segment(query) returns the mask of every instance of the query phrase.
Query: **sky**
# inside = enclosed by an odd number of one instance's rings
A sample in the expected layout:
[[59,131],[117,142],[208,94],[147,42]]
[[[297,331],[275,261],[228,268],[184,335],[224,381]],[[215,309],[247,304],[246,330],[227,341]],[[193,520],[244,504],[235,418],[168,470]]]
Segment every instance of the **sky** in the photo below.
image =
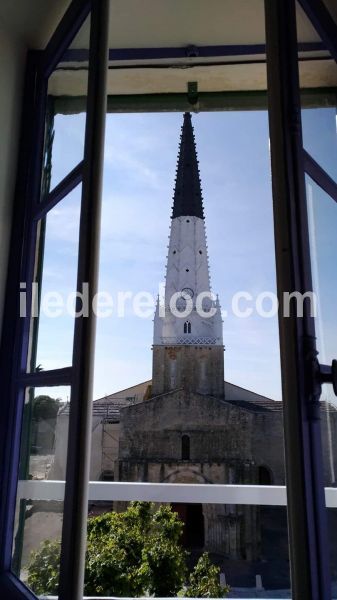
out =
[[[194,113],[193,119],[203,193],[212,290],[219,295],[222,308],[229,312],[224,319],[225,369],[226,380],[277,400],[281,400],[278,329],[277,316],[264,318],[255,311],[249,318],[239,318],[231,313],[231,296],[240,291],[248,292],[255,298],[262,292],[276,292],[271,182],[267,112],[253,112]],[[133,292],[148,291],[156,297],[158,286],[164,279],[175,173],[182,117],[181,113],[108,114],[107,121],[105,152],[99,290],[109,293],[116,300],[118,292]],[[124,319],[115,313],[110,318],[98,318],[95,363],[94,397],[98,398],[151,378],[153,317],[141,318],[134,315],[130,303],[126,303]],[[48,215],[43,282],[43,292],[59,290],[64,296],[75,290],[80,191],[79,186]],[[55,122],[55,137],[53,155],[52,188],[82,158],[85,120],[83,115],[57,115]],[[44,369],[67,366],[71,363],[73,320],[71,316],[64,315],[53,319],[41,316],[37,361]],[[326,145],[335,145],[335,137],[317,144],[317,130],[327,118],[331,126],[332,114],[325,110],[312,120],[307,110],[304,121],[305,143],[318,159],[330,161],[326,168],[334,169],[334,162],[325,151]],[[323,264],[327,258],[316,253],[316,263]],[[315,216],[316,231],[315,236],[319,235],[320,223]],[[323,286],[326,276],[319,266]],[[271,304],[266,301],[264,305],[267,311]],[[333,319],[330,305],[327,313]]]

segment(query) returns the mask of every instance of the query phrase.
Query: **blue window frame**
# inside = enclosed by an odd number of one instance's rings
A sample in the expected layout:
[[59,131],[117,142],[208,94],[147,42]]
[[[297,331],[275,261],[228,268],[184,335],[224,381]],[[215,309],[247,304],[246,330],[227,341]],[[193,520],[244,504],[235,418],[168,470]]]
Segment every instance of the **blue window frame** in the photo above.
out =
[[[87,504],[88,452],[90,429],[90,401],[94,339],[94,318],[76,320],[73,362],[68,368],[28,373],[26,367],[29,339],[29,319],[18,319],[19,281],[32,282],[37,219],[41,218],[81,181],[82,185],[78,287],[85,281],[92,283],[91,295],[95,293],[97,277],[97,243],[99,235],[99,217],[108,49],[108,0],[74,0],[45,50],[28,54],[15,211],[15,225],[13,229],[0,360],[2,386],[0,444],[0,595],[7,599],[35,597],[11,571],[13,526],[19,462],[20,437],[25,388],[32,387],[70,385],[72,399],[60,575],[60,600],[80,598],[82,592]],[[330,598],[324,494],[320,471],[322,463],[318,403],[322,382],[332,382],[332,370],[317,363],[314,320],[306,313],[301,321],[292,316],[287,322],[280,320],[283,387],[285,391],[284,418],[292,581],[294,596],[303,599]],[[315,160],[302,149],[295,18],[295,0],[265,0],[266,11],[268,87],[271,138],[278,293],[291,289],[311,290],[310,259],[304,183],[305,172],[336,201],[337,185]],[[87,115],[84,158],[43,202],[39,203],[47,90],[47,80],[82,24],[91,12],[91,26]],[[332,55],[337,61],[337,27],[321,0],[298,0]],[[286,243],[288,253],[283,252]]]
[[[79,246],[77,273],[77,291],[82,290],[82,282],[88,282],[90,300],[96,292],[98,269],[97,243],[99,236],[104,131],[106,110],[106,90],[108,47],[109,0],[73,0],[45,50],[28,53],[16,200],[1,351],[2,398],[1,447],[1,485],[2,493],[0,511],[0,596],[9,600],[13,598],[36,598],[12,572],[12,545],[24,398],[27,388],[50,386],[71,386],[70,430],[66,474],[59,587],[59,598],[73,598],[82,596],[86,534],[87,494],[91,405],[92,358],[94,347],[95,317],[92,313],[86,318],[76,318],[75,323],[72,364],[66,368],[42,371],[29,369],[30,314],[38,222],[45,217],[52,208],[81,183],[81,198]],[[59,184],[51,193],[41,195],[41,177],[43,173],[45,124],[48,79],[82,25],[90,15],[89,70],[86,115],[84,158]],[[21,282],[27,282],[27,318],[19,317],[18,294]]]

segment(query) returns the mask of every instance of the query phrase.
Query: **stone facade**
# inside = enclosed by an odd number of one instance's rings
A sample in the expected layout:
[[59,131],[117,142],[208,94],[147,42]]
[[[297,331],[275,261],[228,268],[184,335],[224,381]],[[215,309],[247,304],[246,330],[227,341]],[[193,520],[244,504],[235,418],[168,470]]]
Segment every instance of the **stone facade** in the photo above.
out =
[[[123,408],[120,414],[119,452],[116,464],[116,479],[123,481],[141,481],[174,483],[247,484],[259,483],[262,468],[268,472],[274,484],[284,485],[282,422],[281,403],[276,403],[272,411],[261,404],[241,406],[237,403],[186,391],[182,389],[155,397],[136,405]],[[260,554],[260,537],[259,510],[254,506],[202,505],[202,518],[194,523],[195,527],[203,528],[202,536],[204,549],[231,559],[257,560]],[[272,432],[275,451],[267,452],[268,439]],[[183,438],[188,437],[188,454],[184,457]],[[258,429],[257,435],[252,434]]]
[[158,345],[153,347],[153,376],[152,393],[154,396],[167,393],[171,390],[182,388],[194,391],[203,394],[209,394],[213,396],[223,398],[224,394],[224,351],[222,346],[189,346],[185,345],[177,346],[170,346]]

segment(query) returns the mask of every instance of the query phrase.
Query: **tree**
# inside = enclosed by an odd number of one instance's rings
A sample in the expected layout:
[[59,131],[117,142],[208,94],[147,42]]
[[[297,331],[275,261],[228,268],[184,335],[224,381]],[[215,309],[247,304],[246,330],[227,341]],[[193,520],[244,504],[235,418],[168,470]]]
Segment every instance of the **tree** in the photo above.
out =
[[47,540],[41,543],[40,549],[32,554],[30,563],[28,569],[28,584],[33,591],[38,595],[48,593],[52,594],[57,593],[58,585],[59,566],[60,556],[60,541],[52,541]]
[[189,577],[189,583],[185,592],[185,597],[196,598],[221,598],[227,596],[229,590],[229,586],[221,586],[220,581],[220,568],[211,563],[208,553],[204,553],[199,559],[197,564]]
[[[162,597],[176,596],[185,584],[187,573],[186,563],[187,553],[180,544],[183,524],[170,506],[160,506],[156,511],[154,503],[132,502],[124,513],[112,512],[88,519],[88,537],[85,570],[85,595],[135,597],[149,594]],[[28,569],[28,584],[36,594],[50,594],[57,595],[60,551],[60,541],[45,541],[37,552],[33,552]],[[199,560],[194,570],[190,575],[185,595],[189,597],[224,597],[229,589],[221,586],[219,582],[219,569],[211,563],[208,554],[204,554]]]
[[[175,596],[185,581],[187,553],[180,544],[183,524],[169,506],[161,506],[156,511],[153,503],[133,502],[124,513],[109,513],[88,519],[88,537],[85,572],[85,595],[141,596],[149,591],[154,595]],[[57,594],[58,579],[57,581],[60,541],[45,541],[39,550],[33,553],[28,568],[28,584],[36,594]]]
[[38,420],[40,419],[44,420],[56,418],[60,407],[61,403],[60,399],[56,399],[51,397],[47,395],[41,395],[34,398],[33,403],[33,414],[34,418]]

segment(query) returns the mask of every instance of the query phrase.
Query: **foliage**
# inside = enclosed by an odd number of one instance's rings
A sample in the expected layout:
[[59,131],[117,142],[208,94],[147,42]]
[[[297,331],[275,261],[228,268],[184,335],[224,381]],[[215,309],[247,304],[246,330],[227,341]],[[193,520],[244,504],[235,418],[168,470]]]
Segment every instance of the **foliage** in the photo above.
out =
[[[142,502],[133,502],[124,513],[109,513],[88,519],[88,539],[85,572],[85,595],[141,596],[149,592],[154,595],[169,596],[175,595],[184,583],[186,572],[186,553],[180,545],[183,524],[169,506],[161,506],[156,512],[153,504]],[[28,568],[28,584],[35,593],[44,593],[57,594],[57,577],[60,542],[48,542],[43,544],[40,550],[34,553]]]
[[189,577],[189,583],[185,592],[185,597],[196,598],[221,598],[227,596],[230,587],[220,585],[220,568],[211,563],[208,553],[204,553],[199,559],[198,562]]
[[[142,502],[132,502],[124,513],[112,512],[88,519],[88,538],[85,571],[85,595],[137,597],[149,594],[162,597],[177,596],[186,581],[186,562],[187,554],[180,544],[183,524],[169,506],[160,506],[156,511],[154,504]],[[57,595],[60,551],[60,542],[45,541],[37,552],[32,553],[31,560],[28,566],[28,585],[37,594],[50,594]],[[184,595],[188,597],[208,597],[219,598],[227,595],[229,587],[221,587],[219,580],[219,568],[212,564],[206,552],[201,557],[190,575]]]
[[33,405],[33,412],[34,418],[44,420],[49,419],[56,418],[59,410],[60,404],[60,400],[51,397],[47,395],[41,395],[34,398]]
[[55,594],[57,593],[59,572],[60,550],[60,541],[56,541],[52,542],[47,540],[41,544],[40,549],[33,553],[32,551],[30,563],[28,567],[28,586],[38,595],[48,592]]

